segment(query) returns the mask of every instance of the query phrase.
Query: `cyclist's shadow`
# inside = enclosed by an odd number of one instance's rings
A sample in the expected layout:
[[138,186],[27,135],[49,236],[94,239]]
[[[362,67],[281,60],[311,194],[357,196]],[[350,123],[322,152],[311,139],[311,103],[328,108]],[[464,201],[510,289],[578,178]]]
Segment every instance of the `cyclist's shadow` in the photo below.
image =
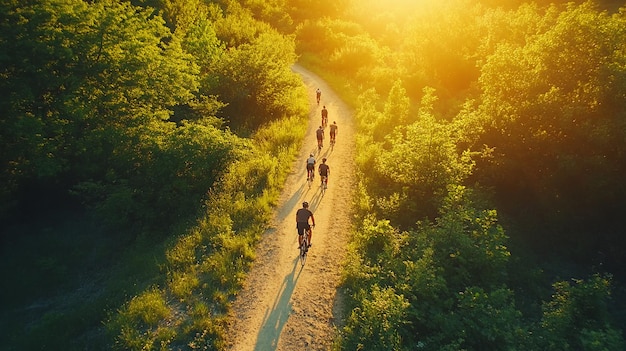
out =
[[275,300],[271,310],[265,317],[262,324],[259,332],[254,350],[258,351],[275,350],[282,330],[288,319],[292,309],[291,298],[302,269],[299,269],[296,275],[296,268],[300,266],[297,255],[292,270],[284,279],[279,293]]
[[320,187],[319,183],[315,189],[315,192],[310,201],[310,204],[309,209],[314,212],[316,211],[320,204],[323,197]]
[[282,207],[278,209],[278,213],[277,217],[279,222],[282,222],[291,212],[299,203],[299,201],[305,193],[305,184],[302,184],[300,187]]

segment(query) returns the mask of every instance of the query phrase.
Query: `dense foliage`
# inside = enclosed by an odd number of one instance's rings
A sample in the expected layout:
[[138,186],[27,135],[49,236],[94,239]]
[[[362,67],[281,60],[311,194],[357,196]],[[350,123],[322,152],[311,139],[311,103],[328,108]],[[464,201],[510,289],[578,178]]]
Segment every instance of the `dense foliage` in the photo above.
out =
[[[360,180],[357,202],[357,224],[344,277],[350,308],[336,348],[348,350],[623,350],[623,321],[614,319],[625,308],[612,299],[613,287],[625,284],[619,268],[626,243],[620,235],[624,205],[626,73],[626,12],[618,1],[545,4],[541,2],[447,0],[443,1],[161,0],[6,0],[0,3],[0,144],[0,216],[2,235],[3,312],[0,327],[6,349],[223,349],[224,313],[253,257],[253,247],[266,222],[290,163],[304,130],[306,107],[302,85],[290,69],[298,55],[347,84],[339,89],[356,95]],[[525,249],[536,252],[536,265]]]
[[598,350],[620,350],[624,348],[623,305],[611,297],[615,286],[619,292],[625,281],[620,267],[626,242],[617,229],[623,227],[624,189],[626,95],[625,10],[606,4],[611,13],[590,2],[543,6],[512,1],[505,8],[492,1],[477,5],[465,0],[434,2],[406,2],[399,11],[377,7],[376,2],[361,2],[346,16],[302,23],[298,32],[298,48],[327,60],[311,60],[321,68],[347,78],[344,89],[361,92],[355,102],[359,127],[357,163],[362,172],[357,201],[360,215],[346,267],[345,286],[351,297],[351,310],[336,348],[346,350]]
[[59,349],[141,349],[171,345],[219,345],[221,337],[220,316],[252,258],[252,247],[264,228],[290,162],[304,132],[307,102],[302,82],[290,69],[296,59],[294,40],[253,17],[253,12],[236,2],[166,1],[68,0],[8,1],[0,3],[0,92],[1,126],[0,215],[2,222],[2,275],[12,288],[3,292],[2,341],[10,349],[54,348]]

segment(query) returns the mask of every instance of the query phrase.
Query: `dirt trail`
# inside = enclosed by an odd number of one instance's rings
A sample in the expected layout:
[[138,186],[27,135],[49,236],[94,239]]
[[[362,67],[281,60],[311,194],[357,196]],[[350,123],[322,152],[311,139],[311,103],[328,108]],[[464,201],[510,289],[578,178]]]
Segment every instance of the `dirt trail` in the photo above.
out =
[[[271,227],[264,235],[257,248],[257,258],[243,289],[234,302],[228,325],[228,350],[236,351],[301,350],[329,350],[335,333],[335,327],[343,312],[341,300],[338,296],[339,270],[345,255],[345,247],[352,217],[352,197],[355,185],[354,156],[354,131],[351,111],[320,78],[299,66],[294,66],[293,70],[301,75],[309,93],[311,104],[309,127],[298,157],[287,180]],[[306,265],[302,268],[298,261],[297,238],[295,227],[295,213],[303,201],[308,201],[316,219],[316,224]],[[331,170],[327,192],[321,197],[318,174],[310,190],[306,183],[305,160],[311,152],[319,159],[326,157]],[[324,104],[329,112],[329,124],[336,120],[338,127],[337,142],[332,152],[328,146],[328,127],[324,147],[318,154],[315,133],[321,122],[321,109]],[[322,90],[321,103],[317,105],[315,99],[315,91],[318,87]]]

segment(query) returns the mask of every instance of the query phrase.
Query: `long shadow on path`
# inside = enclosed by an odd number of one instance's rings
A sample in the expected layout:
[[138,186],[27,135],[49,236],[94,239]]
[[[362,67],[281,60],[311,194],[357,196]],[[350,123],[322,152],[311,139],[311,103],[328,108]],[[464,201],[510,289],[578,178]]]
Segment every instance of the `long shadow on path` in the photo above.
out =
[[[297,206],[299,206],[299,200],[304,196],[305,192],[305,184],[303,183],[300,187],[286,202],[278,211],[277,218],[279,222],[282,222],[291,212]],[[294,221],[294,229],[295,227],[295,219]]]
[[[275,300],[271,310],[265,317],[258,334],[254,351],[261,351],[276,350],[279,337],[290,315],[292,306],[290,302],[295,286],[302,271],[302,268],[299,264],[298,257],[295,257],[294,264],[292,271],[285,276],[279,292]],[[301,267],[296,273],[297,267]]]

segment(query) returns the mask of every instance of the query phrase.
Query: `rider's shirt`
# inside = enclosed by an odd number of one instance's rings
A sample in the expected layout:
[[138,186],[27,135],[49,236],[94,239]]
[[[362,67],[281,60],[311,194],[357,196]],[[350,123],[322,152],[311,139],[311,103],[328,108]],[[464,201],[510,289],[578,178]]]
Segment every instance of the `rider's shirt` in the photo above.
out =
[[301,223],[308,223],[308,219],[313,215],[311,211],[307,209],[303,208],[300,208],[296,213],[296,222]]
[[314,165],[316,161],[315,162],[315,158],[311,157],[310,156],[307,160],[307,165]]
[[320,175],[324,176],[328,176],[329,168],[329,166],[328,165],[323,163],[324,164],[320,164],[319,169],[319,171]]
[[322,129],[318,129],[317,132],[317,139],[319,140],[323,139],[324,131]]
[[331,126],[330,124],[330,133],[335,134],[338,128],[339,127],[335,124],[332,124]]

